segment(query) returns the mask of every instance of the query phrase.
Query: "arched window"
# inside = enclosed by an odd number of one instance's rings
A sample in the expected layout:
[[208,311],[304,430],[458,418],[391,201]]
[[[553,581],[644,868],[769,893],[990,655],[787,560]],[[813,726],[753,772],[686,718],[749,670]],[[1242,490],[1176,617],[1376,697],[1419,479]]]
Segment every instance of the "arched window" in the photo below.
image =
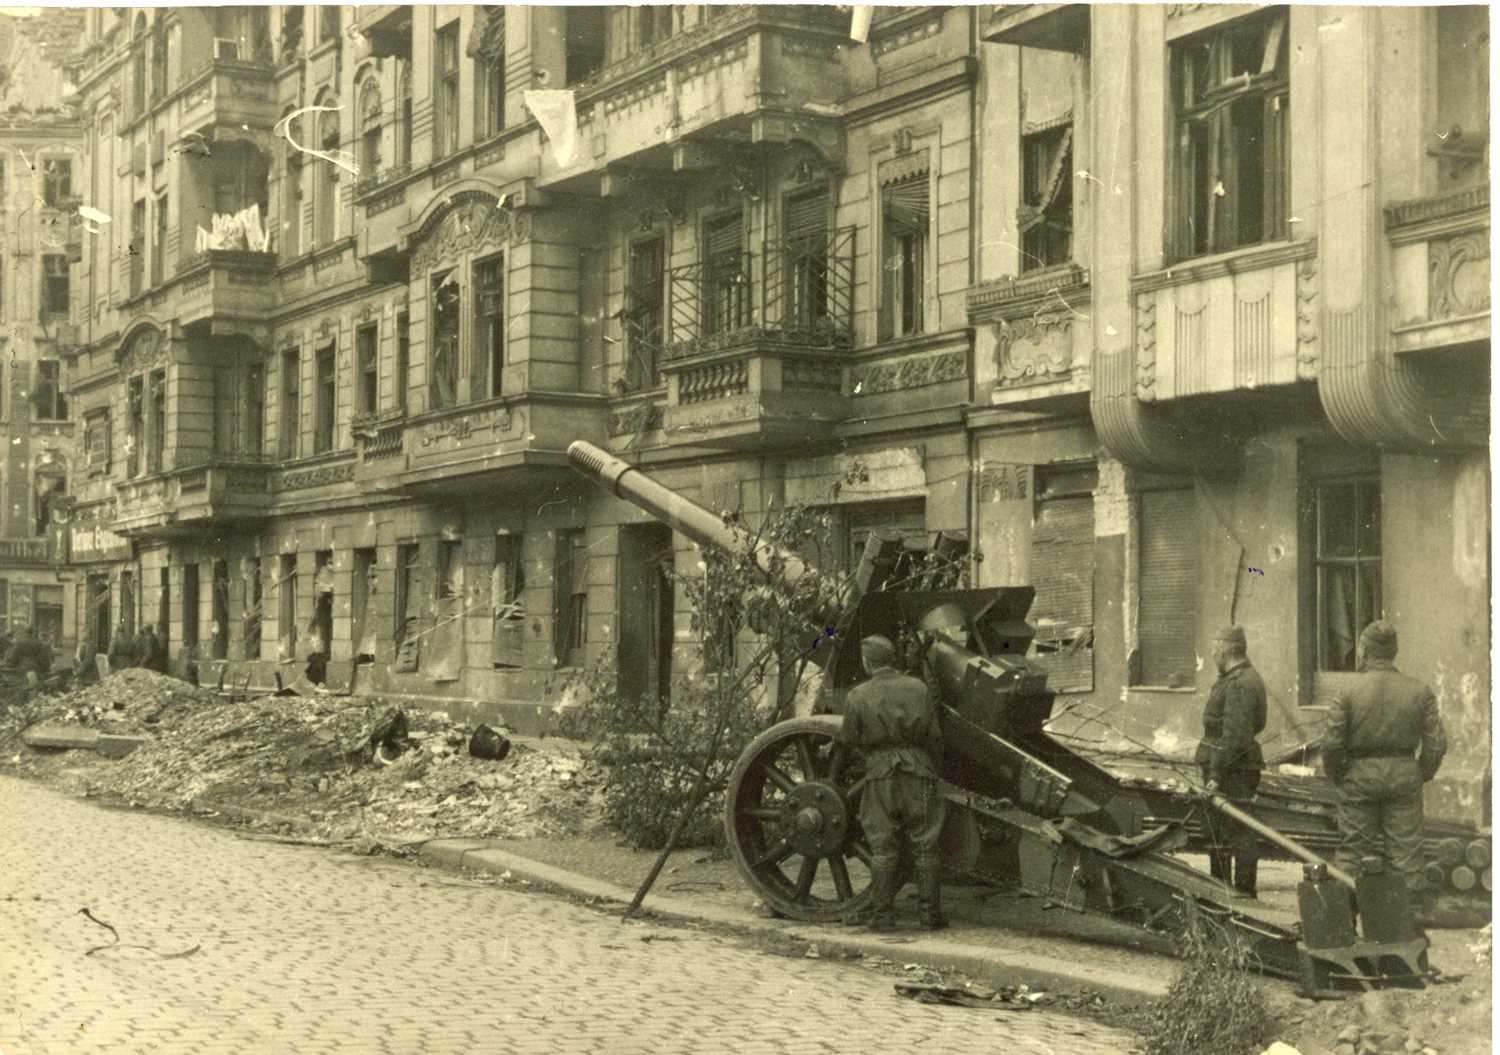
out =
[[361,179],[368,180],[376,176],[383,165],[382,148],[381,102],[378,82],[372,74],[365,81],[359,93],[360,147],[359,167]]
[[[337,225],[337,210],[339,187],[339,166],[326,159],[318,159],[317,170],[320,174],[316,198],[316,242],[320,247],[331,244],[336,239]],[[340,149],[339,114],[335,109],[329,109],[319,112],[319,146],[326,153],[335,153]],[[334,96],[326,96],[320,105],[331,108],[335,108],[340,104]]]
[[132,113],[137,115],[145,111],[147,95],[147,23],[144,13],[138,13],[133,23],[132,44]]
[[167,90],[168,70],[168,50],[166,25],[163,15],[159,13],[154,24],[151,36],[151,97],[153,104],[163,98]]
[[399,78],[397,116],[396,163],[401,166],[411,165],[413,97],[410,62],[402,61]]

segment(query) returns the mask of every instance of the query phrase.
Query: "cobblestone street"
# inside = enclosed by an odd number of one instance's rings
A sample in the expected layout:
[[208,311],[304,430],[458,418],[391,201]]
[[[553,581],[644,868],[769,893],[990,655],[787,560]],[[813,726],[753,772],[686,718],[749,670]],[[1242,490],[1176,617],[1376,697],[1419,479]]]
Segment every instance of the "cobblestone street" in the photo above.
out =
[[[769,955],[727,938],[654,924],[629,925],[552,896],[489,887],[407,864],[262,841],[172,818],[105,810],[8,777],[0,780],[0,860],[7,862],[0,895],[8,941],[0,963],[0,1052],[11,1055],[90,1051],[187,1053],[456,1052],[861,1052],[927,1050],[994,1050],[1081,1055],[1130,1051],[1130,1034],[1044,1010],[1025,1013],[922,1005],[894,996],[891,978],[859,967]],[[83,907],[118,931],[119,946],[87,955],[112,935],[78,912]]]

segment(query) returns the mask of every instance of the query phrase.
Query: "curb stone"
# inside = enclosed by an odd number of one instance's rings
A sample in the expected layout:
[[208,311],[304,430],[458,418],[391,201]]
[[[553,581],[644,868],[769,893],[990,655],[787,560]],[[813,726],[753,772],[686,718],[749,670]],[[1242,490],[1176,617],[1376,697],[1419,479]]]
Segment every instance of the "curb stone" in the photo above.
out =
[[[1092,990],[1112,1001],[1135,1004],[1163,998],[1167,991],[1166,970],[1162,977],[1097,967],[1074,960],[996,949],[980,949],[951,938],[923,937],[894,945],[873,935],[840,932],[840,928],[764,918],[714,905],[691,902],[679,898],[647,896],[641,908],[657,915],[727,925],[740,930],[815,943],[820,949],[915,962],[976,977],[992,985],[1013,986],[1025,983],[1033,989]],[[419,846],[422,859],[451,868],[504,873],[578,895],[629,904],[634,892],[611,883],[524,858],[479,839],[434,839]]]

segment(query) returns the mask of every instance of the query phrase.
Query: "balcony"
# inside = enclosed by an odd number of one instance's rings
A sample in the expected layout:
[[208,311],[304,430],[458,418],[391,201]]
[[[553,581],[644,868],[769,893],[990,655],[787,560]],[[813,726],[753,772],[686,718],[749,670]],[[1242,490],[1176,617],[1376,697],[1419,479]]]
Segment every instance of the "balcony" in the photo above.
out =
[[377,58],[394,57],[410,60],[412,41],[412,7],[408,5],[372,5],[358,9],[357,31],[366,37],[372,56]]
[[264,460],[244,455],[209,455],[204,461],[116,483],[117,517],[111,530],[125,537],[169,537],[191,535],[210,529],[243,527],[269,515],[272,495],[270,467]]
[[1490,308],[1490,225],[1488,185],[1482,185],[1454,194],[1399,203],[1385,208],[1385,230],[1391,246],[1393,345],[1398,353],[1426,353],[1489,341],[1491,333]]
[[848,402],[843,393],[843,366],[852,343],[854,228],[846,228],[812,239],[768,242],[760,255],[760,296],[755,293],[756,260],[753,254],[728,254],[669,272],[669,331],[662,364],[668,392],[663,422],[668,436],[701,445],[737,449],[788,446],[831,439],[835,425],[848,415]]
[[221,57],[213,59],[185,78],[181,96],[182,106],[179,128],[182,132],[201,131],[218,125],[269,132],[278,119],[274,65],[268,55],[264,60],[247,57],[243,59],[235,57]]
[[692,151],[673,150],[696,138],[757,144],[801,141],[811,144],[824,158],[842,166],[844,143],[840,104],[849,91],[842,55],[848,44],[849,15],[832,7],[747,5],[721,8],[723,13],[601,69],[591,80],[575,85],[580,142],[584,147],[568,170],[559,170],[549,151],[544,154],[539,182],[543,187],[624,162],[659,169],[693,167]]
[[1087,49],[1090,33],[1089,4],[1028,4],[1024,5],[995,5],[987,21],[981,25],[980,38],[988,42],[1075,53],[1081,53]]
[[178,321],[184,328],[206,322],[236,322],[265,327],[276,302],[274,281],[275,253],[243,250],[208,250],[185,258],[180,262],[175,280],[178,295],[172,304]]

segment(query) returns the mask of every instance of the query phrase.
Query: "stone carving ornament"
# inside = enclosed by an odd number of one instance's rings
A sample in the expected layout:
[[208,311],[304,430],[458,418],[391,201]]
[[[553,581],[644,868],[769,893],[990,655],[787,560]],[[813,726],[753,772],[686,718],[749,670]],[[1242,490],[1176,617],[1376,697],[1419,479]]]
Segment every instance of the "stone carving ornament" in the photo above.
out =
[[[444,264],[456,263],[463,254],[492,247],[498,249],[508,241],[517,240],[512,227],[512,213],[497,208],[493,200],[482,194],[462,197],[424,237],[414,253],[413,273],[422,275]],[[529,237],[529,220],[526,225]]]
[[996,347],[997,379],[1001,385],[1034,384],[1062,378],[1070,372],[1072,364],[1071,335],[1071,318],[1058,314],[1041,314],[1012,321],[1000,320],[993,324]]
[[1489,310],[1490,302],[1490,257],[1489,234],[1487,230],[1483,232],[1469,232],[1444,241],[1433,241],[1429,247],[1429,318],[1442,319],[1478,314]]

